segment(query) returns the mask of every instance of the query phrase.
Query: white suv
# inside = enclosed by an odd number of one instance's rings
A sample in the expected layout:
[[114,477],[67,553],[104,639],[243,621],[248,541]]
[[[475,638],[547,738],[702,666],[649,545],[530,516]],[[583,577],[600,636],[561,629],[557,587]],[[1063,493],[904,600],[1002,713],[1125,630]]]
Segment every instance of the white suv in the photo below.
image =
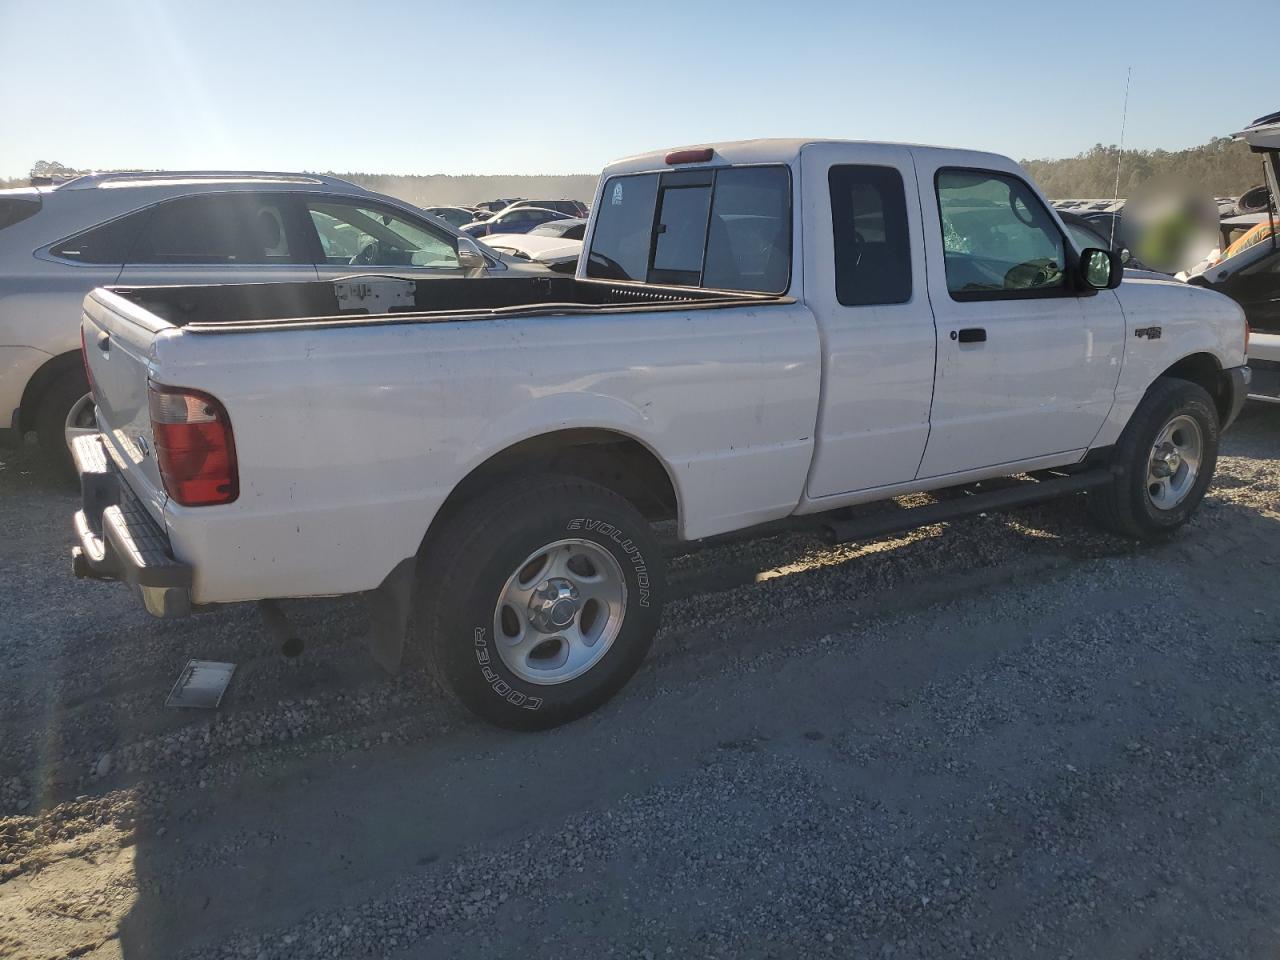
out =
[[500,271],[532,272],[536,267],[516,265],[413,206],[333,177],[284,173],[186,172],[88,175],[55,186],[0,190],[0,442],[15,443],[32,430],[48,455],[70,468],[64,428],[92,426],[92,405],[77,403],[88,391],[78,340],[82,299],[94,287],[112,284],[203,284],[325,279],[355,273],[382,272],[411,277],[478,276]]

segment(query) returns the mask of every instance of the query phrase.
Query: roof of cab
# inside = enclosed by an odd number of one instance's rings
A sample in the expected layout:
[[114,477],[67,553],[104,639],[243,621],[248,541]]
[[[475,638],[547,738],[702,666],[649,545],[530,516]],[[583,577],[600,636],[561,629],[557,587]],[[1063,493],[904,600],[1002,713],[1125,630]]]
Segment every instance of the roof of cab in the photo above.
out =
[[914,152],[941,152],[964,157],[968,165],[984,159],[1002,167],[1010,163],[1009,159],[997,154],[964,149],[882,141],[867,141],[815,138],[763,138],[750,140],[698,144],[643,153],[613,161],[604,168],[605,175],[675,168],[665,160],[669,154],[679,151],[711,148],[713,154],[712,159],[703,163],[680,164],[680,168],[740,164],[795,163],[806,146],[821,144],[844,145],[887,145],[907,148]]

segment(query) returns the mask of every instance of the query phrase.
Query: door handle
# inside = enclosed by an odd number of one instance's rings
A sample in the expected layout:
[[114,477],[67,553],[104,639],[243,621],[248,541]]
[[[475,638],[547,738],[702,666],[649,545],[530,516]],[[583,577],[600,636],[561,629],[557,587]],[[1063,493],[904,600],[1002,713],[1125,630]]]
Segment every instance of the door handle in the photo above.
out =
[[957,331],[953,330],[951,333],[951,340],[957,340],[961,343],[971,343],[984,342],[988,339],[985,328],[964,328]]

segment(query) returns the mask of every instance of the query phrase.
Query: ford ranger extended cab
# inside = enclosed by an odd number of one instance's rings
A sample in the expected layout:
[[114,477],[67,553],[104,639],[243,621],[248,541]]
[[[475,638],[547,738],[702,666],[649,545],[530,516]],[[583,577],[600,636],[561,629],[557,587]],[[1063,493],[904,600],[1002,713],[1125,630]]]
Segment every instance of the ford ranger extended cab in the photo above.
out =
[[[833,539],[848,539],[1081,491],[1104,526],[1132,538],[1158,538],[1187,523],[1212,478],[1221,430],[1237,415],[1247,393],[1245,318],[1231,299],[1171,280],[1126,279],[1113,252],[1078,248],[1016,162],[988,153],[876,143],[760,140],[648,154],[612,163],[601,176],[576,276],[429,281],[370,276],[323,282],[95,289],[84,301],[82,341],[100,432],[73,441],[85,505],[75,516],[77,574],[128,582],[151,614],[171,618],[227,602],[357,593],[369,597],[373,655],[394,670],[410,632],[445,688],[482,717],[514,729],[547,727],[585,714],[621,688],[647,655],[664,598],[663,560],[652,522],[673,519],[678,537],[695,540],[803,515],[824,514]],[[909,493],[967,486],[966,495],[907,510],[849,509]]]

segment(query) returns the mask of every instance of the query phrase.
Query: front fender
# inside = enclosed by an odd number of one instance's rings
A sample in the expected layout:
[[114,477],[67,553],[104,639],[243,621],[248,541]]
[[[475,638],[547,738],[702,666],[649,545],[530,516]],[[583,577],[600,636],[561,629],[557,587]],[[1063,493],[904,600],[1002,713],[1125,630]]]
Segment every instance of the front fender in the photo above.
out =
[[1195,355],[1209,356],[1220,370],[1241,366],[1245,361],[1245,320],[1243,311],[1233,300],[1213,291],[1172,280],[1126,279],[1116,291],[1125,319],[1125,346],[1121,374],[1117,383],[1115,403],[1093,446],[1104,446],[1114,443],[1152,383],[1177,363]]

